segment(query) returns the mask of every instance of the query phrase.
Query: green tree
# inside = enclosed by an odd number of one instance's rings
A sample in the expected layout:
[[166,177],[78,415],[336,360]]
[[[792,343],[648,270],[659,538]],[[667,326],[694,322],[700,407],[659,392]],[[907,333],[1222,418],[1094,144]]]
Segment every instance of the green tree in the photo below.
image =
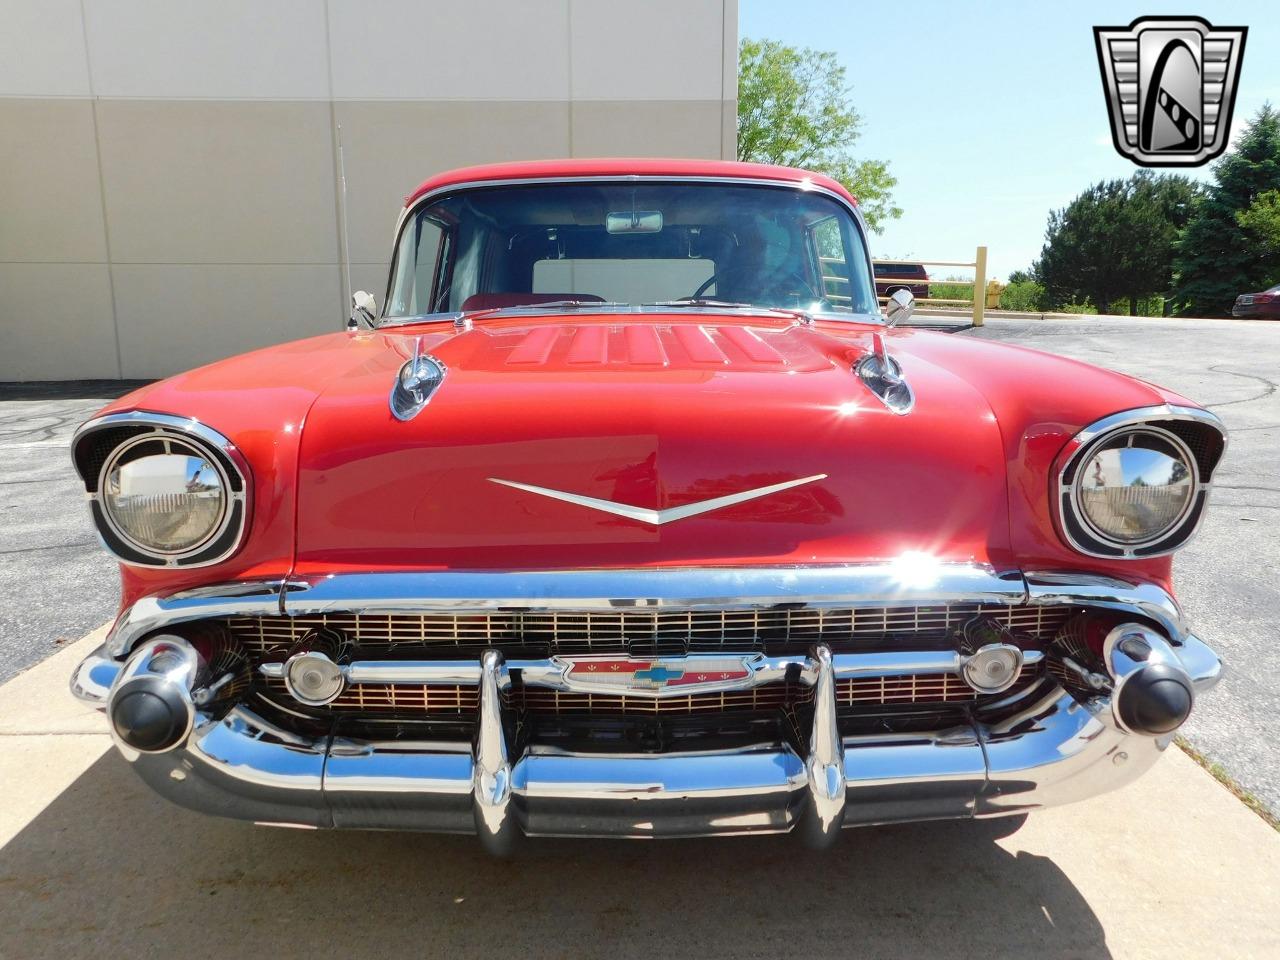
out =
[[855,159],[852,150],[861,132],[862,119],[851,104],[845,70],[833,52],[791,47],[773,40],[742,39],[739,52],[737,156],[739,160],[800,167],[830,176],[846,187],[859,200],[859,206],[870,227],[879,233],[887,221],[901,216],[902,210],[893,204],[891,192],[897,182],[884,161]]
[[1247,210],[1237,213],[1236,220],[1250,241],[1257,244],[1259,251],[1268,260],[1267,267],[1269,277],[1280,277],[1280,190],[1271,190],[1258,194]]
[[1001,292],[999,304],[1001,309],[1023,312],[1039,312],[1045,309],[1045,290],[1036,278],[1033,271],[1019,271],[1010,272],[1007,285]]
[[[1196,204],[1194,213],[1179,241],[1174,265],[1175,279],[1172,297],[1176,314],[1198,316],[1220,316],[1228,314],[1237,294],[1267,287],[1280,278],[1275,252],[1259,242],[1256,231],[1266,217],[1266,200],[1254,211],[1254,204],[1266,193],[1280,189],[1280,114],[1268,104],[1263,106],[1235,141],[1234,149],[1213,166],[1214,179],[1205,196]],[[1242,228],[1241,213],[1251,226]]]
[[1166,292],[1170,286],[1176,240],[1192,214],[1199,188],[1187,177],[1172,175],[1157,176],[1144,169],[1125,180],[1103,181],[1088,188],[1066,207],[1050,214],[1042,256],[1032,269],[1045,290],[1044,299],[1050,308],[1088,301],[1105,311],[1115,301],[1125,301],[1130,315],[1136,314],[1139,302]]

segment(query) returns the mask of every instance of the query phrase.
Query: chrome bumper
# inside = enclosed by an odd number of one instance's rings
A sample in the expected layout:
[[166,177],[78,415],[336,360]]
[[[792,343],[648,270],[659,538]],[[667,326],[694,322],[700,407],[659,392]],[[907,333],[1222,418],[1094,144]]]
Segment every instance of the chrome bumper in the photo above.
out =
[[[242,705],[218,719],[201,713],[185,743],[166,754],[126,753],[145,782],[179,805],[218,815],[282,825],[477,833],[492,850],[505,850],[517,836],[669,837],[786,832],[796,827],[823,843],[841,827],[914,820],[1007,815],[1089,797],[1124,785],[1152,765],[1169,740],[1127,734],[1116,726],[1105,699],[1081,702],[1048,681],[1018,714],[995,724],[972,723],[929,734],[840,737],[835,722],[835,658],[819,646],[810,660],[815,696],[814,720],[804,756],[787,743],[762,743],[725,751],[651,754],[573,753],[536,745],[518,757],[510,755],[499,710],[504,666],[497,652],[486,652],[479,665],[480,704],[476,738],[470,743],[312,739],[278,728]],[[104,706],[122,665],[103,648],[82,663],[71,685],[82,700]],[[1189,633],[1176,652],[1199,692],[1216,683],[1222,666],[1214,652]]]
[[[506,737],[499,704],[508,669],[495,650],[468,664],[422,662],[397,668],[417,670],[426,683],[441,669],[453,680],[479,686],[479,712],[474,742],[356,741],[330,736],[310,738],[277,727],[243,704],[217,716],[198,711],[186,740],[164,754],[123,751],[146,782],[181,806],[240,819],[312,827],[386,828],[475,833],[500,850],[518,835],[652,837],[802,831],[827,842],[840,827],[923,819],[1005,815],[1088,797],[1126,784],[1152,764],[1169,739],[1127,734],[1117,725],[1105,698],[1080,701],[1046,679],[1016,715],[993,725],[975,721],[934,733],[841,737],[836,721],[834,678],[876,666],[874,654],[833,656],[821,645],[799,664],[767,661],[752,665],[762,680],[789,668],[814,689],[813,724],[803,745],[772,741],[721,751],[648,754],[574,753],[537,745],[513,756]],[[883,605],[896,602],[1071,603],[1129,612],[1161,626],[1198,693],[1216,683],[1222,666],[1214,652],[1187,631],[1175,600],[1154,586],[1083,574],[1001,573],[979,566],[942,564],[935,567],[880,565],[805,568],[345,575],[312,580],[225,584],[139,601],[119,619],[102,648],[82,663],[72,679],[72,691],[84,701],[104,709],[131,650],[159,629],[211,617],[292,615],[357,609],[370,612],[588,609]],[[542,683],[554,683],[555,671],[543,671]]]

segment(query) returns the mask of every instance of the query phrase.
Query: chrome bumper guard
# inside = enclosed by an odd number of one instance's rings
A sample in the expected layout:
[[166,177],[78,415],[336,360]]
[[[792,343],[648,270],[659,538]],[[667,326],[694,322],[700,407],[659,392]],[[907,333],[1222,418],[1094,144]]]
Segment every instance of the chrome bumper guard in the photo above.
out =
[[[495,650],[486,651],[474,667],[449,666],[451,681],[475,682],[479,688],[478,722],[473,742],[355,741],[335,737],[309,738],[281,729],[241,704],[219,718],[198,711],[190,736],[177,748],[160,754],[124,751],[146,782],[179,805],[210,813],[272,824],[317,827],[408,829],[478,834],[489,848],[502,853],[520,836],[669,837],[800,831],[817,844],[829,842],[841,827],[914,820],[1006,815],[1080,799],[1122,786],[1149,767],[1171,739],[1127,734],[1115,722],[1104,697],[1082,702],[1046,680],[1018,714],[993,725],[974,721],[942,732],[841,737],[836,721],[835,678],[876,669],[874,655],[834,655],[821,644],[799,666],[800,679],[814,687],[814,715],[804,757],[785,742],[763,743],[730,750],[652,754],[576,753],[536,745],[513,757],[503,726],[501,692],[510,682],[510,668]],[[84,701],[106,707],[117,676],[127,668],[103,647],[80,665],[71,689]],[[1184,634],[1175,652],[1199,692],[1216,683],[1222,666],[1214,652],[1191,634]],[[446,669],[438,663],[404,665],[428,677]]]

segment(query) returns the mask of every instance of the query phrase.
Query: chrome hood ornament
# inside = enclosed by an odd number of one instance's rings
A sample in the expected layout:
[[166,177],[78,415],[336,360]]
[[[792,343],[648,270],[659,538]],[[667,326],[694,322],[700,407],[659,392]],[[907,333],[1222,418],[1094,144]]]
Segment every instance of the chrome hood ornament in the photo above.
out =
[[703,514],[729,506],[745,502],[798,486],[825,479],[827,474],[820,474],[711,499],[660,510],[637,507],[625,504],[497,478],[489,478],[490,482],[588,508],[658,526],[678,520]]
[[401,367],[390,395],[390,410],[398,420],[409,421],[419,413],[442,383],[447,372],[445,365],[432,355],[422,353],[421,347],[422,341],[420,336],[414,342],[414,356]]
[[872,351],[855,365],[854,372],[893,414],[902,415],[909,413],[915,405],[914,393],[904,377],[899,363],[889,354],[883,333],[876,332],[871,335],[873,340]]

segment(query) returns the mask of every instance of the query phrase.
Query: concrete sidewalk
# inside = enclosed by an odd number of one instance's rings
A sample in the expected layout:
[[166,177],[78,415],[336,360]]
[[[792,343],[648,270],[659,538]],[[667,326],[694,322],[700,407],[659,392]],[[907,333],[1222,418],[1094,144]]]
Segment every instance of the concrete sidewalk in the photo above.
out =
[[1280,836],[1175,748],[1145,777],[1117,794],[1040,814],[1010,838],[994,840],[999,821],[942,823],[848,831],[833,852],[812,854],[788,837],[659,843],[536,841],[513,863],[489,860],[470,837],[276,830],[204,817],[172,806],[149,793],[109,744],[101,716],[78,705],[65,690],[70,668],[102,639],[97,631],[0,688],[0,958],[168,956],[219,958],[256,956],[782,957],[1266,958],[1280,957]]

